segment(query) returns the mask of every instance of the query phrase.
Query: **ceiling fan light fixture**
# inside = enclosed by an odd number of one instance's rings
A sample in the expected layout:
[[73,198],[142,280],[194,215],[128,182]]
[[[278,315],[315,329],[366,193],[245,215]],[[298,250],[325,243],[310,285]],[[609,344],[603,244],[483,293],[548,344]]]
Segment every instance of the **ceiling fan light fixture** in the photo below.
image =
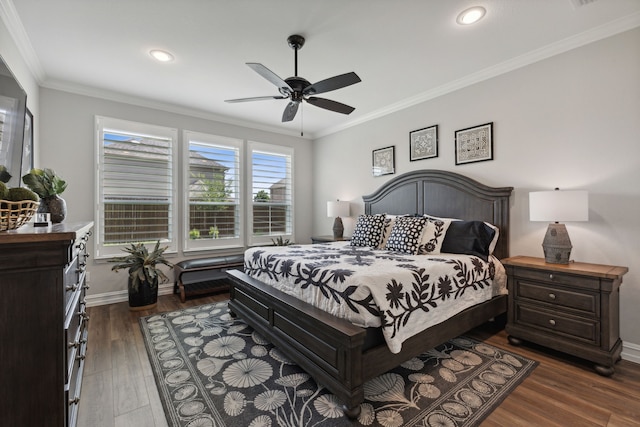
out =
[[149,53],[153,58],[160,62],[170,62],[174,60],[174,56],[170,53],[166,51],[157,49],[152,49]]
[[465,10],[458,15],[456,22],[461,25],[470,25],[478,21],[483,18],[486,13],[486,9],[480,6],[476,6]]

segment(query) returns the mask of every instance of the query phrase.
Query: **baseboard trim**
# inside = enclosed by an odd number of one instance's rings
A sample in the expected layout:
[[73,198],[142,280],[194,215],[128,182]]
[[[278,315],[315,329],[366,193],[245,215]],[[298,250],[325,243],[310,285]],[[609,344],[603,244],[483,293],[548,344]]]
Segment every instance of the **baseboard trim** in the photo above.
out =
[[623,349],[621,355],[622,359],[636,363],[640,365],[640,345],[632,343],[623,342]]
[[[124,302],[128,301],[128,290],[122,290],[120,291],[115,291],[92,295],[87,295],[85,299],[88,307],[98,306]],[[165,284],[159,285],[158,292],[159,295],[173,294],[173,283]]]

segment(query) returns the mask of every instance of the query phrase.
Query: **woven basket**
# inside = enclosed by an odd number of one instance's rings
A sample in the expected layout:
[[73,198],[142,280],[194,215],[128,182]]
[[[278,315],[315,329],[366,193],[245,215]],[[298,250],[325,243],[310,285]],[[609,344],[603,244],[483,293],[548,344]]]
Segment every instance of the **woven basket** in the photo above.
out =
[[16,201],[0,200],[0,231],[12,230],[20,227],[29,221],[35,213],[38,207],[39,203],[35,201],[29,200]]

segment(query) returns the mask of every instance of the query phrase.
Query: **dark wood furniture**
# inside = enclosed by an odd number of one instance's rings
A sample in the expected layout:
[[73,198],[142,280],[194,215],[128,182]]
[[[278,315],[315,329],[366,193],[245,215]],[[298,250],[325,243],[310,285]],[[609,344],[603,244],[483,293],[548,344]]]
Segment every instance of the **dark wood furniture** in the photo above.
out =
[[87,318],[85,305],[87,245],[93,222],[56,224],[46,228],[36,228],[28,224],[16,230],[0,232],[0,376],[0,424],[8,426],[51,426],[60,427],[75,426],[87,344]]
[[181,302],[185,302],[187,296],[205,294],[225,291],[229,291],[229,283],[227,278],[226,271],[230,269],[243,269],[244,261],[243,255],[232,255],[230,256],[220,256],[205,258],[191,259],[178,262],[174,266],[174,292],[180,295]]
[[[468,309],[404,342],[402,352],[398,354],[391,353],[381,336],[380,330],[375,328],[361,328],[270,287],[240,272],[228,272],[232,282],[229,305],[231,312],[239,316],[278,347],[307,372],[343,401],[348,416],[355,417],[364,398],[363,386],[365,382],[397,366],[403,362],[506,312],[506,296],[500,296]],[[500,238],[495,253],[499,258],[508,256],[509,216],[509,198],[513,187],[491,188],[456,173],[434,170],[424,170],[406,173],[387,182],[375,193],[364,197],[365,213],[387,213],[391,214],[424,213],[441,216],[488,221],[500,227]]]
[[509,300],[507,331],[511,344],[520,345],[523,339],[594,362],[596,372],[607,377],[614,373],[614,365],[620,358],[622,344],[619,334],[619,288],[622,282],[622,276],[629,271],[627,267],[583,263],[557,264],[546,263],[543,258],[517,256],[503,260],[508,276]]
[[312,244],[331,242],[340,241],[350,241],[350,237],[348,237],[336,238],[331,235],[324,235],[320,236],[311,236]]

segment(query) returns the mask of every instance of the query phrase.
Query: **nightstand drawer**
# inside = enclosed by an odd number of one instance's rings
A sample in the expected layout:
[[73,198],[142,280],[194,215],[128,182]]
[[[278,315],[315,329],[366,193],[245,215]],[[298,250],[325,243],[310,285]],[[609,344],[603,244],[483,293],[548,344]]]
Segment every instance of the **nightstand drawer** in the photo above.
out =
[[600,282],[599,278],[565,274],[552,271],[546,271],[523,269],[517,269],[515,276],[521,279],[528,279],[534,282],[550,284],[556,284],[563,285],[596,291],[600,290]]
[[547,286],[521,279],[516,279],[516,289],[515,287],[516,298],[528,299],[553,305],[554,306],[562,307],[576,310],[583,314],[596,317],[600,316],[600,295],[593,293],[576,291],[571,289],[551,286]]
[[542,329],[555,335],[564,335],[596,346],[600,346],[600,322],[594,319],[590,319],[567,316],[556,312],[544,310],[538,307],[523,305],[518,304],[515,311],[516,316],[515,323]]

